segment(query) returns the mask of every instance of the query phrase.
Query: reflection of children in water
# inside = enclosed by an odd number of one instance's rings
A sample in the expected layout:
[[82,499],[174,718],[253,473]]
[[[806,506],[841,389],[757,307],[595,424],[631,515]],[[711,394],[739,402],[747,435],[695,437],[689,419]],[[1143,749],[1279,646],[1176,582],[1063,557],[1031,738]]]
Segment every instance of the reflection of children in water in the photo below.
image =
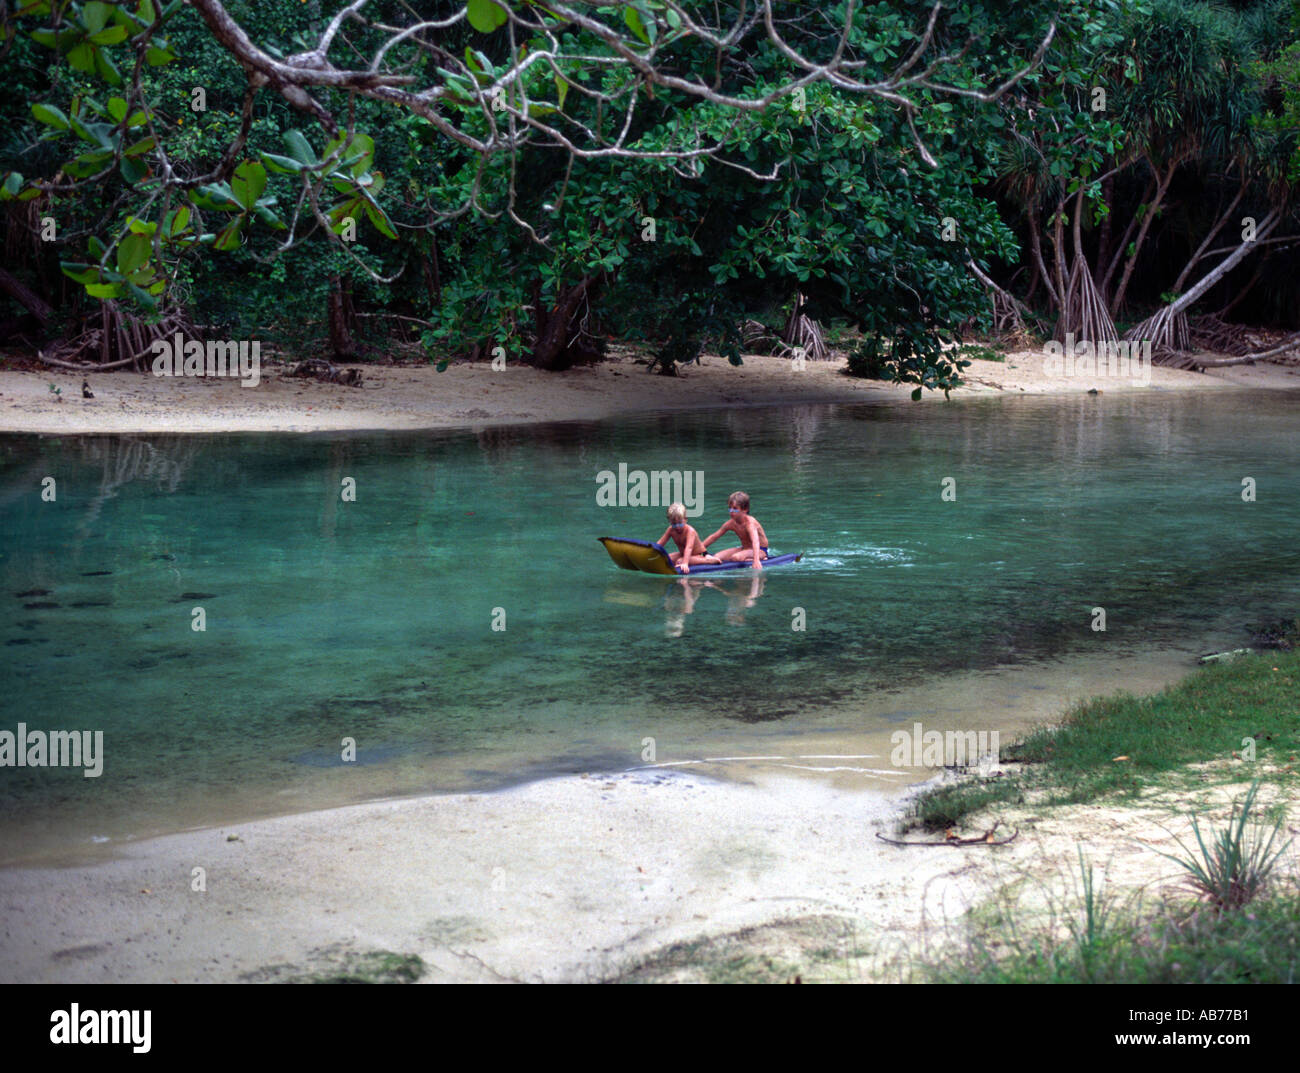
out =
[[751,578],[722,583],[699,578],[683,577],[669,587],[665,597],[666,620],[665,631],[668,637],[681,637],[685,630],[685,616],[693,613],[699,596],[705,588],[716,589],[724,594],[728,601],[726,616],[727,623],[734,626],[744,626],[747,609],[753,607],[762,595],[766,581],[766,574],[755,573]]

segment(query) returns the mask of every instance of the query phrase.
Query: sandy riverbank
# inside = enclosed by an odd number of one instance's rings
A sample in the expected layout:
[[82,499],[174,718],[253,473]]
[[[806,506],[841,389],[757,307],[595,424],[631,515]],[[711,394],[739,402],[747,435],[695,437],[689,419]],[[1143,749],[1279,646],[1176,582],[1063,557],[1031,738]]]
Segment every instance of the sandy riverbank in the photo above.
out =
[[[0,869],[0,979],[5,982],[214,981],[269,980],[336,972],[370,951],[420,956],[428,981],[704,978],[718,961],[752,954],[854,978],[888,978],[899,950],[917,952],[952,934],[963,913],[1020,875],[1058,886],[1076,872],[1078,845],[1123,889],[1177,877],[1169,863],[1132,840],[1169,849],[1174,834],[1186,834],[1186,802],[1164,801],[1135,809],[1085,806],[1040,816],[1023,808],[1006,816],[1023,831],[1016,843],[992,850],[897,849],[874,837],[891,831],[918,770],[878,777],[889,766],[887,730],[875,734],[767,735],[746,751],[752,759],[682,765],[676,760],[612,774],[557,777],[497,791],[370,802],[105,845],[98,860]],[[1101,691],[1103,678],[1142,693],[1179,678],[1191,660],[1123,659],[1104,667],[1015,667],[969,677],[961,689],[1009,739],[1020,725],[1048,720],[1072,699]],[[918,686],[892,698],[905,711],[943,704]],[[683,963],[663,953],[684,942],[694,951]]]
[[[361,366],[365,383],[358,389],[284,377],[285,366],[266,364],[257,387],[242,387],[237,380],[160,378],[128,372],[91,376],[92,400],[81,397],[81,374],[54,369],[33,371],[0,370],[0,430],[60,434],[91,433],[313,431],[361,429],[425,429],[606,418],[627,413],[735,406],[908,400],[910,388],[843,376],[841,362],[806,363],[801,371],[779,356],[747,356],[741,368],[713,356],[675,378],[650,375],[626,353],[600,365],[557,374],[518,365],[495,372],[488,363],[456,363],[440,374],[433,367]],[[1300,388],[1300,368],[1269,364],[1229,367],[1207,375],[1153,366],[1149,387],[1126,379],[1053,377],[1044,372],[1042,353],[1027,351],[1011,354],[1005,362],[975,361],[967,372],[969,384],[953,393],[953,399],[1026,394],[1081,394],[1095,388],[1105,393],[1218,390],[1227,387]],[[943,401],[942,393],[929,392],[925,401]],[[63,402],[49,389],[58,386]]]
[[[1024,808],[1006,813],[1021,837],[995,849],[897,848],[878,841],[875,832],[892,833],[896,801],[807,780],[767,777],[747,786],[652,769],[606,777],[564,777],[496,793],[381,802],[154,839],[128,847],[113,861],[86,867],[2,872],[4,982],[271,981],[338,972],[372,951],[420,956],[426,982],[704,978],[738,956],[771,959],[829,979],[897,979],[900,958],[932,950],[959,935],[962,913],[1023,879],[1072,908],[1080,847],[1121,896],[1179,882],[1179,869],[1154,851],[1177,849],[1175,835],[1188,839],[1191,801],[1166,798],[1129,806],[1080,806],[1039,817]],[[1217,790],[1201,817],[1226,813],[1228,793]]]

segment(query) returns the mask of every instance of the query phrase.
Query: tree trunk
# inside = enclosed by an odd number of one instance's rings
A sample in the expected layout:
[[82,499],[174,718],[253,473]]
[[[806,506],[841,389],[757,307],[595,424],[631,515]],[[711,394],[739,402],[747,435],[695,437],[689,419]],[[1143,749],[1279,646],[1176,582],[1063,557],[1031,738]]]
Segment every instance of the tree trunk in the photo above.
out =
[[53,314],[53,309],[47,302],[5,269],[0,268],[0,290],[9,295],[32,314],[43,328],[47,327]]
[[1135,239],[1133,253],[1128,257],[1119,283],[1109,306],[1111,317],[1116,316],[1122,307],[1127,288],[1152,222],[1162,205],[1164,197],[1180,162],[1180,158],[1171,163],[1165,175],[1160,176],[1154,200],[1148,206]]
[[580,305],[598,278],[594,273],[569,288],[560,290],[554,307],[549,310],[543,309],[539,292],[535,297],[535,316],[537,324],[537,335],[532,354],[532,363],[535,367],[549,371],[561,371],[573,366],[576,355],[573,345],[578,333],[572,330],[572,322]]
[[1039,277],[1042,281],[1052,303],[1059,310],[1061,299],[1060,293],[1053,285],[1042,255],[1042,241],[1036,213],[1032,208],[1029,214],[1030,242],[1031,251]]
[[341,278],[334,277],[328,297],[328,312],[329,334],[332,351],[336,358],[347,360],[357,356],[351,327],[352,315],[350,296],[345,289]]
[[1177,278],[1172,289],[1174,293],[1180,292],[1194,268],[1204,256],[1214,238],[1216,237],[1240,202],[1246,190],[1247,184],[1243,181],[1236,195],[1228,206],[1220,216]]
[[1281,218],[1280,210],[1272,209],[1258,225],[1255,242],[1242,242],[1239,247],[1184,294],[1126,333],[1125,338],[1132,340],[1151,340],[1153,352],[1186,349],[1186,310],[1233,269],[1276,227]]
[[[1110,283],[1123,258],[1131,237],[1139,222],[1138,216],[1134,214],[1130,219],[1109,263],[1106,267],[1105,274],[1099,284],[1098,289],[1103,294],[1109,293]],[[1146,187],[1141,204],[1149,204],[1155,192],[1155,184],[1152,180]]]
[[[1102,218],[1099,234],[1099,242],[1096,260],[1096,269],[1094,273],[1094,282],[1105,300],[1103,280],[1112,247],[1113,231],[1113,213],[1109,211]],[[1109,209],[1113,200],[1113,175],[1109,175],[1102,181],[1102,201]]]

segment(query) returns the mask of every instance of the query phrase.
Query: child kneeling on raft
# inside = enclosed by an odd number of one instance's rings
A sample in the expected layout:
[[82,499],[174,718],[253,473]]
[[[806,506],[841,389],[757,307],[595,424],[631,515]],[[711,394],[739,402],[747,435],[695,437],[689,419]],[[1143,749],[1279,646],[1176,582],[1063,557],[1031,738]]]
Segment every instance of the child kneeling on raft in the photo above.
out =
[[680,551],[670,553],[670,558],[674,566],[683,574],[689,574],[691,565],[715,564],[720,561],[718,557],[706,553],[703,544],[696,529],[686,522],[686,512],[683,504],[675,502],[668,507],[667,512],[669,527],[656,543],[666,545],[670,535]]

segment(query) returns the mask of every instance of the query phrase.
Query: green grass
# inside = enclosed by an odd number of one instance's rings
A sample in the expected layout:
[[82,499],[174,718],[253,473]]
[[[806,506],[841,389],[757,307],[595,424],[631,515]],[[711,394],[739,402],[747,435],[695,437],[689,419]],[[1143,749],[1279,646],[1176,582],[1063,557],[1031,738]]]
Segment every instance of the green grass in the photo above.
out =
[[[1262,897],[1272,866],[1264,869],[1246,901],[1224,899],[1218,890],[1201,888],[1205,900],[1190,903],[1170,899],[1144,908],[1140,893],[1122,903],[1098,877],[1080,849],[1076,904],[1068,910],[1050,900],[1047,915],[1025,912],[1014,902],[1019,883],[969,914],[970,933],[963,948],[915,968],[912,978],[926,982],[969,983],[1294,983],[1300,975],[1300,892],[1293,882]],[[1212,842],[1240,840],[1241,818],[1251,814],[1255,787]]]
[[1192,851],[1179,839],[1186,857],[1163,854],[1187,870],[1194,885],[1217,910],[1224,912],[1239,908],[1251,902],[1268,882],[1280,858],[1291,843],[1290,838],[1275,848],[1285,820],[1281,817],[1275,818],[1269,827],[1252,817],[1259,785],[1252,784],[1242,803],[1234,805],[1226,827],[1207,839],[1201,830],[1198,818],[1191,818],[1198,851]]
[[930,791],[918,797],[908,826],[933,830],[954,826],[972,814],[1001,803],[1034,802],[1035,806],[1091,802],[1107,795],[1133,796],[1152,786],[1191,782],[1197,776],[1187,771],[1188,765],[1211,761],[1231,761],[1234,752],[1243,752],[1243,739],[1254,739],[1255,762],[1225,765],[1219,777],[1225,782],[1257,777],[1270,782],[1295,784],[1300,740],[1300,651],[1266,653],[1206,666],[1175,685],[1149,698],[1120,694],[1088,700],[1072,708],[1058,726],[1038,729],[1002,751],[1002,760],[1024,764],[1018,771],[995,778],[977,778]]
[[1029,935],[996,930],[979,934],[962,954],[919,969],[919,978],[927,982],[968,983],[1295,983],[1300,977],[1300,895],[1293,891],[1255,903],[1248,911],[1225,914],[1204,911],[1179,913],[1166,907],[1136,918],[1110,919],[1086,941],[1059,941],[1041,932]]

